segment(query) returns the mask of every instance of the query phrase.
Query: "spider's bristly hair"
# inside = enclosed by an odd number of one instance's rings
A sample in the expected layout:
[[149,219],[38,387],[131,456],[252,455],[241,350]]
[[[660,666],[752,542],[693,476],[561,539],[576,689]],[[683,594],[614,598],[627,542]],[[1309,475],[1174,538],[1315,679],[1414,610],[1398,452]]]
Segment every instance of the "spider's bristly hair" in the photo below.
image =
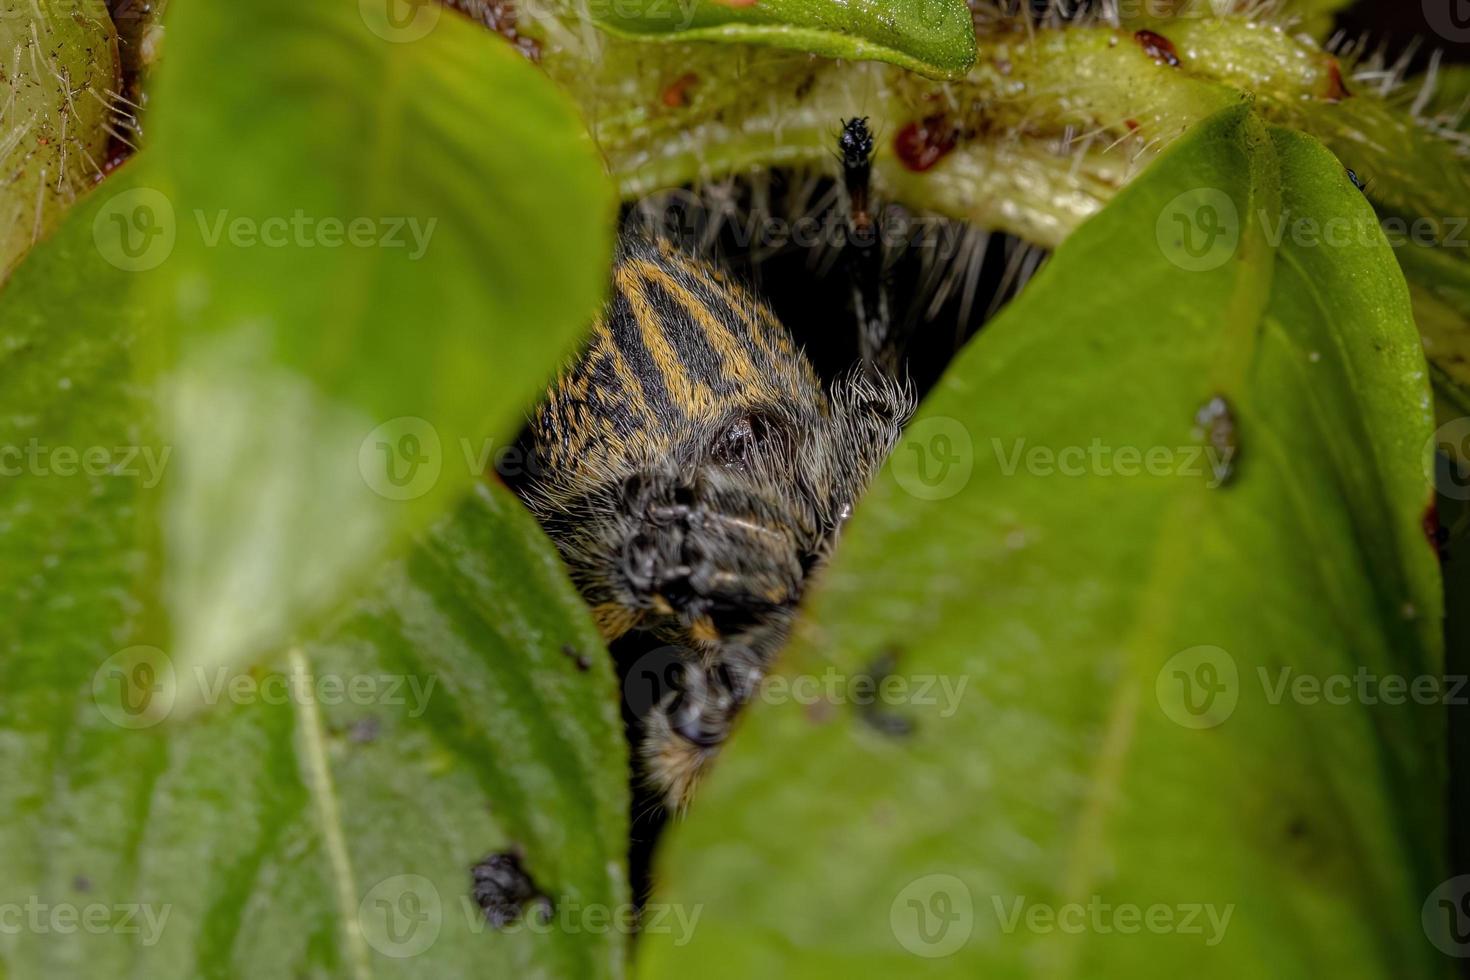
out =
[[809,577],[820,568],[858,499],[894,445],[914,402],[912,388],[860,368],[825,384],[770,309],[712,263],[696,260],[672,244],[632,235],[620,242],[613,271],[611,297],[580,358],[560,373],[530,425],[535,478],[519,490],[556,546],[606,639],[638,632],[675,646],[700,681],[646,719],[641,761],[646,775],[674,810],[683,805],[717,751],[748,692],[783,644]]

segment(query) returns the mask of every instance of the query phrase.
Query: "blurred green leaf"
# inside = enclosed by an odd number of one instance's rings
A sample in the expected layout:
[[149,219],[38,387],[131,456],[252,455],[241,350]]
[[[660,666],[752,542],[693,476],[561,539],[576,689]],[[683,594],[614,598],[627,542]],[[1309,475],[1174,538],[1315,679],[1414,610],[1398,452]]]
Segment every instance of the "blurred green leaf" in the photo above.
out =
[[615,34],[655,41],[705,41],[778,46],[833,58],[884,61],[936,78],[963,78],[976,59],[976,41],[971,12],[964,0],[856,0],[632,0],[611,4],[588,2],[594,21]]
[[104,125],[127,137],[127,124],[121,120],[131,109],[117,92],[118,55],[116,35],[104,0],[0,0],[0,51],[4,51],[6,99],[0,106],[0,173],[6,175],[0,189],[0,283],[33,243],[49,233],[62,213],[99,178],[107,157],[109,136]]
[[1396,252],[1410,282],[1415,316],[1432,369],[1437,393],[1447,401],[1457,406],[1461,414],[1470,414],[1470,259],[1439,246],[1405,243]]
[[[914,420],[880,484],[862,505],[789,650],[655,869],[662,897],[708,903],[692,944],[647,938],[644,976],[756,976],[1239,976],[1268,961],[1274,976],[1429,976],[1442,961],[1421,928],[1421,908],[1443,875],[1443,707],[1351,696],[1346,704],[1294,695],[1299,680],[1442,676],[1440,576],[1421,524],[1430,496],[1421,456],[1431,429],[1425,368],[1404,282],[1366,204],[1322,146],[1232,110],[1201,124],[1068,240],[1022,296],[963,353]],[[1368,230],[1334,246],[1272,233],[1284,214]],[[820,697],[793,696],[812,680]]]
[[[593,916],[630,914],[625,878],[627,766],[609,658],[548,541],[505,491],[483,487],[400,560],[388,564],[319,634],[263,668],[208,668],[174,655],[158,599],[157,515],[174,456],[154,432],[152,318],[125,298],[131,276],[102,259],[92,233],[113,195],[135,189],[144,172],[128,164],[23,263],[0,301],[0,345],[7,384],[0,393],[0,553],[8,600],[0,625],[0,813],[0,906],[14,910],[0,934],[0,977],[455,976],[473,974],[614,977],[622,973],[627,932]],[[514,847],[556,916],[495,931],[470,900],[473,863]],[[183,719],[176,697],[189,679],[211,702],[205,712]]]
[[148,164],[151,189],[111,199],[109,257],[146,274],[173,341],[161,420],[176,453],[165,521],[165,593],[181,662],[237,665],[278,648],[304,622],[330,608],[377,562],[463,495],[484,467],[485,449],[513,436],[525,407],[595,313],[607,272],[613,195],[571,104],[501,38],[458,15],[431,6],[406,22],[375,18],[376,4],[305,5],[279,0],[246,6],[214,0],[171,8],[168,57],[159,73]]

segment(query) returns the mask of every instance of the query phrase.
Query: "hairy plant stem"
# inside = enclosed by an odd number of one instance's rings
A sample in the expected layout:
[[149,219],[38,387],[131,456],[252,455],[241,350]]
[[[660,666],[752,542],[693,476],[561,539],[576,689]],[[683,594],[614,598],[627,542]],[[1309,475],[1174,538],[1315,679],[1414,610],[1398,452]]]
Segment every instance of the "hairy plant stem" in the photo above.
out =
[[[1235,16],[1154,23],[1152,33],[1101,25],[1026,30],[991,27],[980,35],[977,64],[962,82],[937,82],[885,64],[841,62],[769,48],[709,44],[638,43],[609,37],[563,10],[531,18],[524,30],[540,40],[545,70],[576,98],[625,198],[778,166],[838,174],[834,149],[841,118],[866,115],[880,139],[873,175],[879,193],[907,206],[1011,233],[1039,246],[1054,248],[1187,128],[1229,104],[1250,98],[1267,118],[1316,135],[1364,179],[1381,214],[1428,220],[1444,241],[1470,197],[1464,146],[1409,110],[1414,93],[1389,85],[1362,85],[1314,41],[1277,25]],[[1448,337],[1442,309],[1433,318],[1441,334],[1429,349],[1440,378],[1470,385],[1470,364],[1438,355],[1463,349],[1470,298],[1442,287],[1444,276],[1464,276],[1470,265],[1464,251],[1440,248],[1434,262],[1405,261],[1418,295],[1437,296],[1454,311]]]

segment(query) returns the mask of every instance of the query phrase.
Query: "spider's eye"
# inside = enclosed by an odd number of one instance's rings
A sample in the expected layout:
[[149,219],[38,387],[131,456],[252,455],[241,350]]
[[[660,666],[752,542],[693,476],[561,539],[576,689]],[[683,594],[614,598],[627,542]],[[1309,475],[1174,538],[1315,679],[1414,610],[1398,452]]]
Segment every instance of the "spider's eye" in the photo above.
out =
[[752,459],[754,454],[778,436],[777,426],[766,416],[756,413],[739,415],[727,425],[716,439],[711,453],[716,462],[727,465],[744,465]]

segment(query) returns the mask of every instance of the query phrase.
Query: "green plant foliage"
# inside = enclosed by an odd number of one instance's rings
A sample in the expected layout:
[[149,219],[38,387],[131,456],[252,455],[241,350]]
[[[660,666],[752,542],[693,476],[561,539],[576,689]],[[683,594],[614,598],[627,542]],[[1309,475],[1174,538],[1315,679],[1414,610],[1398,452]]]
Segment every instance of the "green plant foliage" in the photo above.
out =
[[[166,653],[170,636],[158,599],[157,519],[174,449],[156,436],[149,319],[125,297],[131,275],[104,260],[92,234],[112,197],[91,198],[23,264],[4,296],[5,385],[0,420],[6,479],[0,482],[0,554],[9,598],[0,629],[5,686],[0,695],[0,805],[0,902],[26,918],[0,935],[0,976],[336,976],[465,975],[482,969],[506,975],[619,976],[627,929],[575,929],[525,919],[501,932],[489,926],[470,897],[472,864],[513,847],[558,915],[626,914],[626,762],[607,653],[547,540],[504,490],[484,487],[402,558],[376,571],[366,589],[316,635],[260,668],[206,667]],[[188,687],[210,703],[186,720],[178,692]],[[116,194],[136,189],[141,172],[128,167],[108,184]],[[69,316],[57,317],[57,296],[69,297]]]
[[975,61],[976,43],[970,9],[963,0],[923,0],[901,4],[875,0],[759,0],[635,0],[618,4],[589,3],[596,21],[609,31],[643,40],[710,41],[778,46],[835,58],[884,61],[936,78],[962,78]]
[[572,106],[511,49],[467,19],[449,14],[418,30],[366,17],[370,5],[306,5],[276,0],[266,4],[190,3],[174,9],[151,122],[147,197],[112,200],[124,236],[112,242],[115,260],[144,272],[170,341],[161,423],[176,453],[163,524],[165,592],[178,657],[190,663],[240,665],[281,645],[305,621],[331,607],[382,558],[453,503],[478,478],[482,446],[513,436],[527,404],[585,328],[601,297],[610,247],[611,192]]
[[[842,5],[820,0],[514,6],[520,49],[437,3],[170,3],[165,60],[157,5],[121,25],[128,67],[146,71],[148,147],[59,220],[107,147],[119,42],[101,6],[6,5],[0,35],[21,65],[3,111],[0,271],[42,238],[0,294],[0,677],[0,910],[26,919],[0,921],[0,976],[622,976],[632,961],[627,752],[610,658],[548,541],[486,469],[599,304],[616,197],[765,167],[829,168],[840,119],[866,114],[878,135],[877,198],[1007,231],[1057,251],[1042,275],[960,355],[912,425],[805,610],[796,640],[656,865],[653,927],[638,942],[643,976],[1243,976],[1427,976],[1442,972],[1424,902],[1444,876],[1444,710],[1389,685],[1443,675],[1443,594],[1427,511],[1432,378],[1448,418],[1470,412],[1470,265],[1447,244],[1470,184],[1461,154],[1465,73],[1447,74],[1427,101],[1343,84],[1342,66],[1311,40],[1337,0],[1299,0],[1269,25],[1215,15],[1160,21],[1176,56],[1128,26],[1025,30],[957,0]],[[513,921],[491,924],[473,896],[474,865],[511,854],[529,876]],[[1394,241],[1379,221],[1431,224],[1431,244]],[[1444,499],[1454,548],[1467,532],[1459,501]],[[506,6],[464,4],[483,21],[510,17]]]
[[[812,703],[756,704],[656,871],[665,898],[708,903],[699,933],[684,948],[650,937],[642,964],[645,977],[786,975],[917,976],[1238,976],[1264,961],[1276,976],[1431,976],[1438,967],[1420,926],[1420,905],[1441,878],[1443,708],[1404,703],[1312,703],[1292,693],[1299,677],[1437,675],[1441,669],[1439,568],[1420,524],[1430,494],[1420,464],[1431,426],[1424,364],[1404,282],[1366,204],[1322,146],[1234,109],[1200,125],[1070,239],[1023,295],[962,354],[910,427],[881,486],[864,502],[778,673],[784,685],[824,674],[848,683]],[[1337,247],[1273,237],[1273,223],[1287,213],[1369,229]],[[862,706],[863,687],[900,681],[911,697]]]
[[129,108],[117,100],[118,54],[116,36],[104,0],[0,0],[0,52],[4,52],[4,99],[0,106],[0,172],[5,175],[0,191],[0,283],[33,242],[49,234],[58,219],[97,178],[107,158],[109,135],[105,126],[115,124]]
[[[1149,24],[1167,40],[1179,63],[1150,52],[1133,28],[1086,25],[1034,30],[998,29],[981,34],[974,68],[961,81],[931,82],[881,64],[838,64],[750,48],[733,57],[692,45],[661,50],[614,39],[587,45],[576,32],[547,29],[545,65],[585,108],[624,195],[629,196],[768,165],[835,171],[832,120],[864,114],[881,136],[873,169],[886,199],[1018,235],[1032,244],[1054,249],[1175,139],[1221,108],[1249,97],[1269,120],[1318,137],[1361,177],[1382,216],[1406,231],[1427,223],[1442,257],[1434,262],[1405,262],[1421,316],[1443,325],[1429,347],[1439,384],[1465,386],[1464,366],[1449,361],[1468,344],[1470,306],[1421,311],[1417,299],[1444,290],[1443,274],[1462,278],[1468,260],[1459,217],[1470,192],[1463,151],[1464,81],[1460,72],[1438,70],[1427,105],[1417,106],[1419,81],[1389,88],[1354,81],[1351,67],[1296,30],[1294,17],[1315,5],[1295,5],[1269,18],[1193,14]],[[915,169],[896,148],[918,133],[936,150],[927,167]],[[685,80],[671,106],[662,99],[677,79]],[[1398,252],[1406,233],[1390,236]]]

